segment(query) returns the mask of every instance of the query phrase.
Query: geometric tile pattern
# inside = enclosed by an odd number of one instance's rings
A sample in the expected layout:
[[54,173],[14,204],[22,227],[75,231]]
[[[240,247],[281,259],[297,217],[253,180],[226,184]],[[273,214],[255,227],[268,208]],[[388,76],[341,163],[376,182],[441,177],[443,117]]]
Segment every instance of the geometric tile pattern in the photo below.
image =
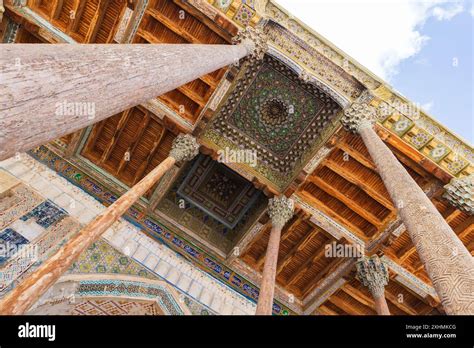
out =
[[232,229],[237,225],[244,215],[252,206],[258,198],[259,192],[252,183],[247,180],[224,165],[214,161],[208,156],[200,155],[195,162],[178,189],[178,194],[222,223],[229,228]]
[[163,315],[163,313],[159,307],[155,302],[137,301],[111,300],[90,300],[88,299],[76,304],[72,310],[71,314],[74,315]]
[[104,240],[100,239],[89,247],[86,251],[82,253],[80,257],[71,267],[67,273],[76,274],[100,273],[133,275],[151,279],[159,279],[152,272],[148,271],[137,263],[126,256],[117,251],[106,242]]
[[44,199],[37,194],[37,193],[26,186],[21,184],[10,191],[12,195],[4,197],[0,199],[0,229],[5,227],[25,214],[42,202]]
[[159,285],[142,283],[142,282],[118,280],[88,280],[79,282],[79,286],[77,290],[77,294],[82,297],[111,296],[144,297],[153,299],[159,302],[161,307],[168,313],[172,315],[181,315],[184,313],[166,289]]
[[257,159],[282,175],[292,171],[296,163],[302,160],[303,155],[317,143],[325,129],[329,125],[340,109],[339,105],[324,92],[314,85],[303,82],[294,71],[278,60],[267,55],[262,61],[250,65],[243,76],[239,79],[235,88],[212,122],[210,130],[214,131],[224,138],[242,148],[248,147],[257,152]]
[[61,208],[57,206],[51,201],[47,200],[38,206],[30,212],[21,218],[22,221],[26,221],[32,218],[36,221],[37,224],[46,229],[58,221],[62,218],[67,215],[67,212]]

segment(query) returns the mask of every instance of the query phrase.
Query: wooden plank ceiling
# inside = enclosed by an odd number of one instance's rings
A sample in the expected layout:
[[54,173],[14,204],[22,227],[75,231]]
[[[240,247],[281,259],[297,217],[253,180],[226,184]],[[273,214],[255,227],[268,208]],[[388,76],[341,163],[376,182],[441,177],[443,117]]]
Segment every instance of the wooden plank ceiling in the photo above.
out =
[[115,34],[115,30],[127,5],[127,1],[121,0],[39,0],[29,1],[30,8],[45,18],[56,27],[80,43],[111,43]]
[[[214,30],[197,18],[188,12],[184,6],[179,1],[161,0],[150,1],[133,42],[136,43],[169,43],[184,44],[188,43],[199,44],[228,44],[230,40]],[[169,107],[194,124],[196,121],[225,73],[226,69],[224,68],[204,76],[163,95],[158,98]]]
[[134,107],[100,122],[94,125],[81,154],[95,164],[104,169],[129,186],[133,186],[167,157],[174,139],[176,135],[155,119],[149,111],[141,107]]

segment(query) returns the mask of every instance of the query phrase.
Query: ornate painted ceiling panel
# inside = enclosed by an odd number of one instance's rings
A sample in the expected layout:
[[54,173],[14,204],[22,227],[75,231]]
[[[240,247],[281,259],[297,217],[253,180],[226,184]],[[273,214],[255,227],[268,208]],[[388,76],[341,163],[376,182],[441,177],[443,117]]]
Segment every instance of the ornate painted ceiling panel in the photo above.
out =
[[258,161],[257,170],[279,186],[284,186],[284,181],[293,176],[301,165],[306,161],[308,156],[326,135],[327,131],[335,129],[336,116],[340,110],[339,105],[323,92],[313,85],[302,81],[291,69],[273,57],[267,56],[261,62],[250,64],[243,75],[237,82],[232,93],[222,106],[203,137],[210,140],[222,148],[228,146],[242,149],[249,148],[255,152]]
[[188,230],[197,237],[228,254],[232,248],[257,219],[266,207],[266,198],[261,192],[254,188],[253,184],[224,165],[213,160],[207,156],[201,155],[185,167],[172,186],[157,206],[157,213],[165,216],[179,226]]
[[204,211],[226,226],[232,229],[237,225],[244,215],[253,205],[258,198],[260,192],[248,181],[227,167],[217,162],[206,156],[200,156],[193,166],[180,186],[177,193],[186,199],[186,200]]

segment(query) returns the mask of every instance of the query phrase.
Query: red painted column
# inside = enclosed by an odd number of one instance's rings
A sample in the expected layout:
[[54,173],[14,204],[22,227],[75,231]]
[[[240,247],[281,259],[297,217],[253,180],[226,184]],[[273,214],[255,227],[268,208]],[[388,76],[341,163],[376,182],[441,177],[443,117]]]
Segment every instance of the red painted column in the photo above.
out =
[[278,255],[281,233],[281,231],[286,222],[293,216],[294,206],[293,201],[283,196],[274,198],[269,201],[268,213],[272,222],[272,228],[266,252],[262,281],[259,294],[257,306],[256,315],[272,315],[273,303],[275,287],[276,272],[278,259]]

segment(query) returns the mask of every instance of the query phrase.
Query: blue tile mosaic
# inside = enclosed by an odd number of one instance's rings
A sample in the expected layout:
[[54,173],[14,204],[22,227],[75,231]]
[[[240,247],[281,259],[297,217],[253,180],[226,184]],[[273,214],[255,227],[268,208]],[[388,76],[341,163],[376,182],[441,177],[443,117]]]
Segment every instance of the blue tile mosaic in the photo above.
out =
[[6,263],[10,257],[22,245],[30,243],[26,238],[14,230],[10,228],[6,228],[6,229],[0,232],[0,266]]
[[47,200],[38,206],[30,212],[22,217],[21,218],[22,221],[26,221],[32,218],[34,218],[37,224],[46,229],[60,220],[67,215],[66,211],[59,207],[49,200]]

